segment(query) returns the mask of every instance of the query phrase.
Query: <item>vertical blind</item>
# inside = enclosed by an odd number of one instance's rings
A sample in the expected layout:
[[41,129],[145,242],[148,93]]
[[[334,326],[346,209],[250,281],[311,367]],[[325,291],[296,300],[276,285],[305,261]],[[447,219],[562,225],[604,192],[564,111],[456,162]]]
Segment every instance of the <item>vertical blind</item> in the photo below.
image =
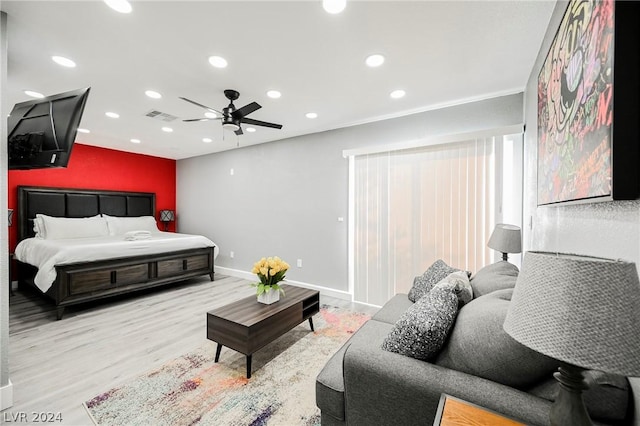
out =
[[450,265],[474,272],[489,262],[490,253],[486,243],[495,225],[496,191],[496,140],[502,141],[502,137],[487,137],[445,144],[387,152],[354,156],[352,161],[353,173],[352,207],[353,211],[352,263],[354,300],[380,306],[398,292],[408,292],[416,275],[421,275],[436,259],[442,259]]

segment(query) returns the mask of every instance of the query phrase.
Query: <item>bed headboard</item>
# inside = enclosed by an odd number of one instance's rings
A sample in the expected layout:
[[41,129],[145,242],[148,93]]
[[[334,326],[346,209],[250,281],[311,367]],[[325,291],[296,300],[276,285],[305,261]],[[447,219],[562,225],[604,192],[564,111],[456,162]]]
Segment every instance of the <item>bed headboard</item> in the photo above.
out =
[[155,193],[114,191],[108,190],[92,190],[40,187],[18,186],[18,221],[19,227],[18,232],[20,240],[34,236],[33,221],[37,213],[58,217],[80,218],[94,216],[101,213],[113,216],[129,217],[142,216],[155,216]]

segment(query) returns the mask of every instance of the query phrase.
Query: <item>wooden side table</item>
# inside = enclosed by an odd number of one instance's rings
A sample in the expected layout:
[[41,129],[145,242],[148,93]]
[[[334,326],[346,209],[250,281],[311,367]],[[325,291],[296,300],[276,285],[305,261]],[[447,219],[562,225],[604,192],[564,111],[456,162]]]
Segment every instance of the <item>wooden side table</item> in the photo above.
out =
[[477,405],[443,393],[440,399],[436,416],[434,422],[434,426],[524,426],[524,424]]

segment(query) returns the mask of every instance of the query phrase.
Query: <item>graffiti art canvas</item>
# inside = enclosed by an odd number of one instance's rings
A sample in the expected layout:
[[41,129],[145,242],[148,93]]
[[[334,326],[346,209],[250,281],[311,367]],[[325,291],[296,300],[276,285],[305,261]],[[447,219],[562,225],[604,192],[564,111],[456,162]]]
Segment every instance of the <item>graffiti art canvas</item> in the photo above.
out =
[[538,205],[587,200],[612,194],[612,159],[613,97],[614,0],[571,0],[568,6],[538,78]]

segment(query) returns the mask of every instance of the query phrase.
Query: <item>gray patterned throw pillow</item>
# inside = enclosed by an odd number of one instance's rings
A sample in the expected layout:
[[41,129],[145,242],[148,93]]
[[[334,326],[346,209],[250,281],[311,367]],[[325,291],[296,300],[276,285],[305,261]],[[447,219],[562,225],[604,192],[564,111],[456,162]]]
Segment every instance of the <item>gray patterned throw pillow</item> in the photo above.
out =
[[454,285],[456,294],[458,298],[459,303],[459,307],[461,307],[473,299],[473,290],[470,284],[468,274],[464,271],[458,271],[449,275],[444,279],[440,282],[447,282]]
[[436,356],[444,344],[448,334],[455,321],[458,309],[458,300],[454,284],[445,282],[437,285],[424,297],[420,299],[405,312],[400,317],[389,334],[383,342],[382,349],[422,360],[427,360]]
[[414,280],[413,285],[408,294],[409,301],[416,302],[426,294],[438,283],[452,273],[461,270],[448,266],[443,260],[438,259],[420,276],[415,277]]

